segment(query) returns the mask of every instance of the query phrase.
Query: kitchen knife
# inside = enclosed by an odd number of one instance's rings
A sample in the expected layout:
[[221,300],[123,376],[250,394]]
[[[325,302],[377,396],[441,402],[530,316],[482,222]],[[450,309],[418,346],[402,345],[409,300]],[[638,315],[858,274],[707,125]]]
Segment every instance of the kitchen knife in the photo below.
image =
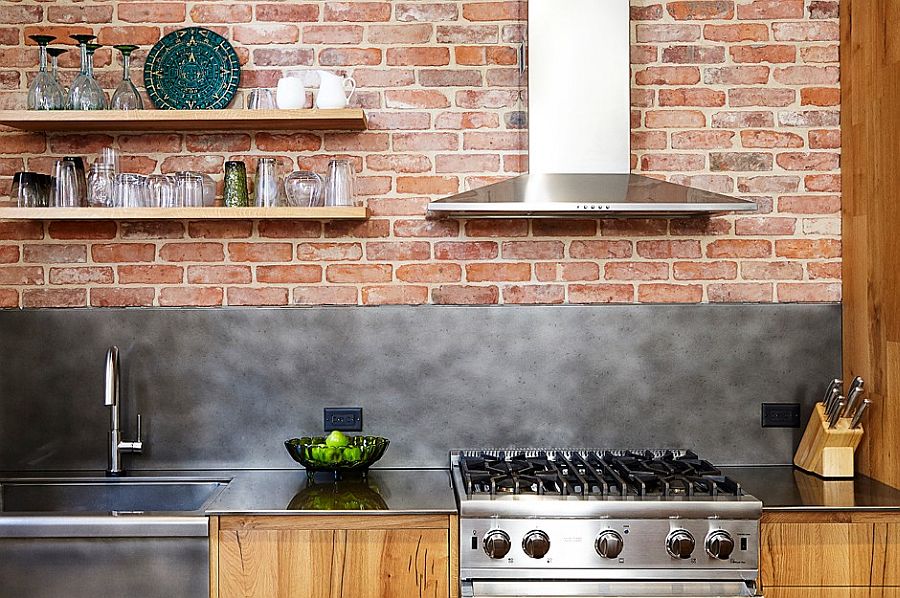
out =
[[829,428],[835,428],[840,418],[843,409],[847,401],[843,400],[839,400],[836,406],[833,411],[829,420]]
[[846,395],[849,397],[850,393],[856,388],[863,389],[864,385],[864,381],[862,377],[858,376],[852,380],[850,385],[847,389]]
[[832,389],[830,396],[829,396],[824,403],[826,413],[830,413],[834,406],[837,400],[840,396],[840,389],[836,387]]
[[869,407],[871,405],[871,401],[868,399],[864,399],[857,410],[851,422],[850,427],[853,428],[858,428],[860,425],[863,416],[865,412]]
[[822,403],[828,405],[830,401],[833,397],[833,392],[836,388],[840,392],[843,382],[841,379],[833,379],[829,384],[826,390]]
[[825,414],[827,423],[830,423],[837,409],[841,402],[845,400],[845,397],[839,395],[833,399],[831,403],[826,410]]
[[853,417],[856,411],[859,399],[863,393],[862,385],[861,385],[852,389],[852,390],[847,397],[847,403],[844,415],[846,417]]

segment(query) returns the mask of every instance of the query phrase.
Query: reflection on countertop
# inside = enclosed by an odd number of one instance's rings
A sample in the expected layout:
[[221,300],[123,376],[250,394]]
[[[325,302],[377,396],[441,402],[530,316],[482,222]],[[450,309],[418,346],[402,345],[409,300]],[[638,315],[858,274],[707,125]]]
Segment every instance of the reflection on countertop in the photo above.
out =
[[299,514],[308,513],[351,514],[363,512],[367,514],[456,514],[457,508],[448,470],[396,469],[371,469],[365,478],[347,478],[337,481],[327,475],[318,474],[314,477],[302,470],[262,470],[231,472],[233,479],[228,486],[206,510],[209,515],[264,514]]
[[789,466],[723,467],[722,472],[737,480],[747,492],[763,501],[764,510],[900,510],[900,490],[891,487],[861,475],[849,480],[827,480]]

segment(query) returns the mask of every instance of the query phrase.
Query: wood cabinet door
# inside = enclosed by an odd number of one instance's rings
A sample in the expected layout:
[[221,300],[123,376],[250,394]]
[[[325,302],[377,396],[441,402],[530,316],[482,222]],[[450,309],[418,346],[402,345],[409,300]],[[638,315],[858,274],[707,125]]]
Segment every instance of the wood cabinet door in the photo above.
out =
[[875,523],[875,551],[872,568],[872,584],[879,586],[893,586],[892,591],[900,591],[900,541],[900,523]]
[[219,598],[332,598],[334,577],[335,537],[339,532],[332,530],[276,530],[237,529],[219,531]]
[[831,586],[849,586],[868,587],[872,580],[874,525],[867,523],[765,523],[761,525],[761,551],[760,570],[764,593],[767,597],[770,589],[797,586],[815,589]]
[[342,598],[447,598],[449,577],[449,531],[439,529],[415,529],[405,530],[383,529],[347,530],[346,534],[341,591]]
[[900,598],[888,588],[850,587],[769,587],[764,589],[764,598]]

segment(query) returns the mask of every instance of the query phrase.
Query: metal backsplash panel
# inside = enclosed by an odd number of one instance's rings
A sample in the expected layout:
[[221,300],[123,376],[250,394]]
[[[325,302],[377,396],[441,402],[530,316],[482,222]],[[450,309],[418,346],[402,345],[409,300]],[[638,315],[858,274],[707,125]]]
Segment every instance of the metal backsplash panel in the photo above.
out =
[[496,446],[689,447],[722,464],[789,463],[801,430],[760,428],[760,402],[799,401],[806,415],[829,379],[840,372],[840,308],[836,305],[773,305],[306,308],[185,310],[44,310],[0,311],[0,470],[104,469],[108,411],[103,404],[103,363],[107,345],[118,344],[122,355],[124,435],[133,435],[135,413],[143,413],[145,453],[124,458],[129,469],[210,468],[278,468],[294,466],[281,444],[286,438],[321,432],[325,406],[363,406],[365,433],[388,436],[393,443],[379,466],[443,467],[450,448]]

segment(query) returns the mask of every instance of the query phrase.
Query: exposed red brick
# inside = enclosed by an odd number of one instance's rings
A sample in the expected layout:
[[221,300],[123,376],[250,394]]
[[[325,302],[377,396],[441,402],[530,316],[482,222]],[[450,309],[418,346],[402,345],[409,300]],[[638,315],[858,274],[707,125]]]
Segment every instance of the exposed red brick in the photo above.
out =
[[781,283],[777,285],[777,300],[781,302],[839,302],[841,299],[841,283]]
[[125,289],[115,288],[92,288],[90,291],[90,305],[94,307],[132,307],[153,306],[155,292],[153,288],[129,288]]
[[773,285],[768,283],[726,283],[722,284],[710,284],[707,291],[709,301],[715,303],[756,303],[771,302],[773,295]]
[[661,283],[647,283],[638,285],[638,301],[645,303],[697,303],[702,300],[703,292],[702,286],[698,285],[684,285]]
[[314,283],[322,281],[322,270],[321,266],[313,265],[274,265],[272,266],[259,266],[256,271],[256,276],[257,282],[264,283],[284,284],[287,283]]
[[35,289],[24,289],[22,292],[22,306],[26,308],[82,307],[87,305],[87,291],[83,289]]
[[392,266],[385,264],[332,264],[327,266],[326,271],[326,281],[334,283],[355,283],[390,282],[392,275]]
[[156,249],[155,245],[148,243],[111,243],[109,244],[98,244],[92,245],[91,250],[92,259],[96,262],[105,263],[130,262],[154,262]]
[[114,281],[114,273],[112,267],[56,267],[50,269],[49,276],[49,283],[55,285],[77,285],[100,284],[112,284]]
[[531,265],[527,263],[474,263],[466,265],[466,279],[470,282],[505,282],[526,281],[531,279]]
[[476,305],[495,304],[499,302],[499,290],[497,286],[443,285],[432,290],[432,301],[437,304],[454,305]]
[[421,283],[438,283],[459,282],[462,277],[462,269],[460,265],[448,263],[440,263],[436,264],[409,264],[401,266],[397,269],[396,274],[398,280],[406,282]]
[[159,306],[183,307],[209,307],[222,305],[224,292],[221,288],[213,287],[193,287],[189,288],[179,287],[167,287],[160,290],[159,297]]
[[380,286],[364,287],[362,290],[362,302],[366,305],[416,305],[426,303],[428,296],[428,288],[424,286],[400,285],[395,285],[391,286]]
[[540,285],[513,285],[504,287],[502,291],[503,302],[509,304],[562,304],[565,300],[565,287],[561,285],[538,284]]
[[628,303],[634,302],[634,287],[629,284],[570,284],[568,288],[569,303],[580,304]]
[[117,226],[115,222],[107,221],[56,221],[49,224],[49,234],[50,238],[62,240],[92,240],[111,239],[115,238],[117,230]]
[[211,243],[191,242],[189,243],[168,243],[160,247],[159,256],[162,261],[175,262],[216,262],[224,260],[224,246],[220,243]]
[[145,265],[141,266],[127,265],[117,267],[119,284],[178,284],[183,282],[184,276],[183,268],[179,266],[161,265]]
[[226,292],[227,301],[228,305],[237,306],[279,306],[288,304],[289,289],[273,288],[275,287],[263,288],[229,287]]
[[293,246],[289,243],[266,243],[254,242],[252,243],[229,243],[227,248],[229,259],[234,262],[280,262],[291,261],[293,254]]
[[343,305],[347,304],[356,305],[358,292],[355,287],[342,286],[303,286],[294,288],[293,293],[293,301],[295,304],[310,305]]

